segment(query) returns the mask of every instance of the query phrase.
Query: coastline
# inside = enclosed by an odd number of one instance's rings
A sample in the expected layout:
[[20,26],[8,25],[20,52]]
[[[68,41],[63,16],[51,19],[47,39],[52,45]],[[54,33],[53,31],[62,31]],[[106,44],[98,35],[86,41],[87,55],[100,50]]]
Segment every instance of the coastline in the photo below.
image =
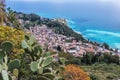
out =
[[[115,48],[119,49],[120,52],[120,40],[119,42],[120,38],[120,34],[119,36],[120,33],[117,33],[109,31],[94,29],[89,29],[81,31],[80,32],[81,28],[77,27],[80,25],[77,25],[75,21],[74,22],[71,18],[65,17],[60,17],[63,18],[66,20],[68,27],[69,27],[75,32],[82,35],[85,39],[88,39],[92,41],[100,43],[104,43],[104,42],[108,44],[110,47],[110,48],[117,49]],[[38,14],[40,16],[51,19],[57,18],[57,16],[53,17],[52,15],[44,14],[42,12],[42,15]],[[86,22],[85,24],[87,24]]]
[[[102,43],[106,42],[110,47],[114,49],[118,48],[120,53],[120,43],[119,38],[120,40],[120,33],[113,32],[109,31],[100,30],[94,29],[88,29],[82,32],[75,29],[78,29],[74,27],[76,26],[75,21],[72,21],[71,18],[69,22],[69,19],[66,19],[69,26],[71,28],[77,33],[80,34],[82,34],[84,38],[88,39],[92,41],[99,42],[97,43]],[[115,40],[112,40],[113,39]]]

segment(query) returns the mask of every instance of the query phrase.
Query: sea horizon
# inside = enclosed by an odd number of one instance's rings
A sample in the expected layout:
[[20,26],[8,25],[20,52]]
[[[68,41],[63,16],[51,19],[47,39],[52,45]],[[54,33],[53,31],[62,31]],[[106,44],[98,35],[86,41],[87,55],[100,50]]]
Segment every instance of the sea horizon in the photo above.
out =
[[[65,18],[67,20],[69,27],[73,29],[76,32],[82,34],[85,38],[90,40],[93,41],[101,43],[105,42],[105,43],[109,44],[111,48],[116,48],[120,49],[120,15],[120,7],[116,7],[114,4],[106,3],[100,3],[94,2],[86,3],[73,3],[75,4],[69,3],[70,4],[62,3],[48,3],[40,2],[42,3],[33,2],[35,3],[30,2],[26,3],[14,1],[13,3],[10,3],[10,1],[7,1],[7,6],[11,7],[14,10],[18,12],[29,13],[27,14],[34,13],[40,16],[42,16],[48,18]],[[24,6],[19,6],[22,5]]]

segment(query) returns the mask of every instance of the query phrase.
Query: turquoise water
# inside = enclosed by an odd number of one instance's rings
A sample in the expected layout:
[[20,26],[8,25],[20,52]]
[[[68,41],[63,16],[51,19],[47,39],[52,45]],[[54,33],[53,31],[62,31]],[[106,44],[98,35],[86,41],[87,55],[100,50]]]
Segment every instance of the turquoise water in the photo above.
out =
[[[97,25],[95,25],[94,21],[93,23],[91,22],[82,22],[78,24],[75,22],[71,20],[68,20],[68,22],[72,29],[81,34],[83,34],[84,37],[93,41],[96,41],[100,43],[106,42],[107,43],[111,46],[109,47],[116,48],[120,49],[120,32],[119,31],[117,32],[118,31],[113,29],[113,31],[109,29],[110,30],[106,30],[105,27],[101,28],[101,26]],[[98,27],[100,28],[97,28]]]
[[70,28],[71,28],[75,31],[81,34],[83,34],[84,37],[93,41],[96,41],[101,43],[105,42],[109,44],[110,46],[114,48],[119,48],[120,50],[120,6],[116,6],[116,4],[107,2],[89,2],[71,3],[60,3],[42,2],[30,2],[14,1],[11,0],[7,1],[7,5],[11,7],[12,9],[20,12],[31,13],[35,13],[41,16],[49,18],[66,18],[66,19],[69,24]]

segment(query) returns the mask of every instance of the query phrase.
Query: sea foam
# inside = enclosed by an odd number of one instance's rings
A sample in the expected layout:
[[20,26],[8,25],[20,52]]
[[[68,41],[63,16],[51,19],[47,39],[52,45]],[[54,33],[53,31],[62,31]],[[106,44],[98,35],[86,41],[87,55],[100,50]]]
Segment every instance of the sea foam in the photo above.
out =
[[111,32],[107,31],[96,30],[92,30],[88,29],[84,32],[91,32],[101,34],[105,34],[117,37],[120,37],[120,33]]

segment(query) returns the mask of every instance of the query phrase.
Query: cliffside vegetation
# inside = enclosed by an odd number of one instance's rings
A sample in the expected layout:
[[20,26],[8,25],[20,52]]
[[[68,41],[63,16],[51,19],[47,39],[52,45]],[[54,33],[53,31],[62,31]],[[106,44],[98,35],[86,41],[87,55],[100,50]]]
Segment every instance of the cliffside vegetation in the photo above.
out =
[[[82,37],[82,35],[75,32],[67,25],[66,21],[65,21],[62,19],[54,19],[44,18],[35,14],[26,14],[19,12],[21,13],[16,13],[18,18],[18,19],[22,20],[22,24],[25,28],[29,28],[30,26],[34,26],[47,25],[47,27],[51,28],[54,32],[58,34],[62,34],[68,37],[73,37],[77,40],[79,41],[79,40],[83,41],[87,41]],[[59,20],[63,20],[64,21],[59,21]]]
[[[1,10],[0,17],[0,80],[90,80],[90,78],[93,80],[111,80],[120,78],[120,72],[119,57],[106,54],[104,55],[94,55],[90,53],[87,54],[82,57],[73,57],[73,56],[66,53],[64,53],[60,52],[57,60],[54,57],[56,53],[53,54],[53,52],[47,51],[47,52],[42,49],[42,48],[31,34],[27,34],[24,30],[25,29],[21,29],[21,25],[19,23],[18,19],[16,19],[16,14],[10,9],[9,8],[7,13],[5,10],[4,5],[5,4],[0,5],[0,12]],[[84,40],[82,36],[76,33],[65,24],[55,20],[51,19],[43,18],[39,16],[32,14],[28,15],[21,13],[17,13],[18,18],[23,20],[23,24],[22,27],[30,28],[28,27],[31,26],[42,25],[44,24],[48,26],[52,29],[57,33],[66,35],[67,36],[74,37],[74,35],[77,40]],[[79,65],[80,66],[82,67],[80,69]]]
[[89,52],[85,55],[82,57],[75,57],[69,54],[63,53],[65,52],[61,52],[60,51],[59,56],[66,58],[66,60],[65,64],[69,65],[74,64],[74,65],[78,65],[84,70],[89,73],[91,79],[94,80],[118,80],[120,77],[120,58],[116,55],[107,54],[107,53],[99,55],[98,54],[96,55],[92,54],[94,53],[89,53]]
[[[54,57],[54,55],[58,53],[54,53],[54,54],[48,51],[47,52],[43,50],[41,46],[39,45],[35,39],[31,34],[27,34],[22,28],[21,30],[21,26],[16,18],[16,16],[12,10],[10,9],[8,9],[8,12],[5,11],[3,5],[1,6],[0,4],[0,10],[4,10],[3,11],[0,15],[0,52],[0,80],[65,80],[65,78],[63,74],[62,74],[65,69],[65,60],[67,60],[63,57],[58,57],[58,59],[57,61]],[[81,76],[84,75],[85,72],[80,69],[83,73],[81,73]],[[76,76],[77,78],[82,79],[82,77]],[[77,73],[76,71],[73,72]],[[79,69],[79,67],[76,68]],[[65,75],[67,74],[65,73],[64,73]],[[89,77],[89,75],[86,76]],[[69,77],[68,80],[70,79]],[[83,80],[85,80],[84,78]],[[3,16],[4,15],[6,16]]]

